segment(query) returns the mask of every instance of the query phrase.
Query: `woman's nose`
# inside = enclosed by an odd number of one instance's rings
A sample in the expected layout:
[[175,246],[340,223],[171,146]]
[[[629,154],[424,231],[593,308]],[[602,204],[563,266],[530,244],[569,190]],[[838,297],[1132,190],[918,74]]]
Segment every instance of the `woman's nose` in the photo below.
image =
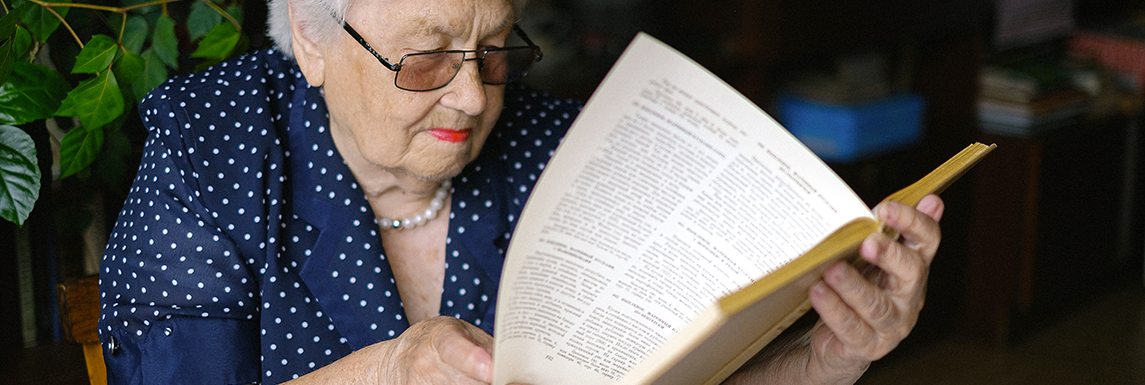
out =
[[[442,99],[442,103],[449,107],[465,112],[469,116],[480,115],[484,110],[487,102],[480,70],[480,59],[468,59],[461,63],[462,67],[453,80],[446,88],[448,92]],[[473,65],[468,65],[470,61]]]

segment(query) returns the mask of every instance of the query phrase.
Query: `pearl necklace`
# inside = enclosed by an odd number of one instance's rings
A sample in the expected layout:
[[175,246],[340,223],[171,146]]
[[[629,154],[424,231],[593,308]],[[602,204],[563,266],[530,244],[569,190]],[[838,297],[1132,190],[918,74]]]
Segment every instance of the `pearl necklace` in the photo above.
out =
[[386,217],[382,217],[378,221],[382,229],[399,229],[412,228],[426,223],[435,218],[440,210],[444,207],[444,202],[451,188],[451,181],[446,179],[436,191],[428,207],[422,212],[413,216],[402,219],[393,219]]

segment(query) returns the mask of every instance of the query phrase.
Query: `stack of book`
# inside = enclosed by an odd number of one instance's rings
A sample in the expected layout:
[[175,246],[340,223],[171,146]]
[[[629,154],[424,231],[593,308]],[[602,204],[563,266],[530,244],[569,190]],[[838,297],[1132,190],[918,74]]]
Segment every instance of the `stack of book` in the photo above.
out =
[[1096,96],[1093,103],[1095,115],[1102,116],[1111,114],[1132,115],[1140,113],[1145,95],[1145,16],[1133,20],[1117,21],[1088,27],[1080,31],[1068,40],[1068,50],[1070,57],[1076,60],[1085,60],[1096,63],[1104,76],[1093,81],[1096,92],[1090,92]]
[[1068,41],[1070,55],[1076,57],[1091,58],[1095,59],[1105,66],[1115,71],[1121,76],[1122,86],[1137,92],[1145,91],[1145,17],[1141,20],[1129,21],[1093,27],[1078,31]]
[[977,113],[980,129],[985,132],[1014,136],[1030,136],[1074,123],[1086,115],[1090,107],[1090,94],[1074,85],[1067,72],[1054,61],[1040,60],[1024,60],[1018,62],[990,65],[983,69],[980,76],[980,90],[977,102]]

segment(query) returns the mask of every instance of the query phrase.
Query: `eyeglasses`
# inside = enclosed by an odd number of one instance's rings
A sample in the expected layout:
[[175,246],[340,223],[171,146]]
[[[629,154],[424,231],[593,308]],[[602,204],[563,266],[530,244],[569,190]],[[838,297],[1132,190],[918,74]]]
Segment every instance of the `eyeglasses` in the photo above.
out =
[[[527,46],[505,47],[492,47],[475,50],[449,50],[422,52],[406,54],[395,65],[380,55],[347,23],[343,22],[343,27],[359,44],[373,55],[385,68],[396,72],[395,85],[399,89],[416,92],[436,90],[446,86],[451,82],[466,61],[476,61],[483,83],[493,85],[506,84],[516,81],[525,76],[533,64],[542,58],[542,52],[527,36],[517,24],[513,26],[514,31],[524,40]],[[468,53],[474,53],[474,57],[466,58]]]

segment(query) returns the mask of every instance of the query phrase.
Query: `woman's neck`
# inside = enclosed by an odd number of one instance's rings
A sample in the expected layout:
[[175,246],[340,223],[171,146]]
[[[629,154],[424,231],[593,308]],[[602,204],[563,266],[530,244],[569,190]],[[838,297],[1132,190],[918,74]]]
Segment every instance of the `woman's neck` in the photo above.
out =
[[422,179],[401,170],[391,170],[368,162],[361,154],[353,138],[343,134],[339,130],[331,129],[332,137],[336,148],[359,184],[377,217],[406,218],[422,212],[430,205],[443,181]]

